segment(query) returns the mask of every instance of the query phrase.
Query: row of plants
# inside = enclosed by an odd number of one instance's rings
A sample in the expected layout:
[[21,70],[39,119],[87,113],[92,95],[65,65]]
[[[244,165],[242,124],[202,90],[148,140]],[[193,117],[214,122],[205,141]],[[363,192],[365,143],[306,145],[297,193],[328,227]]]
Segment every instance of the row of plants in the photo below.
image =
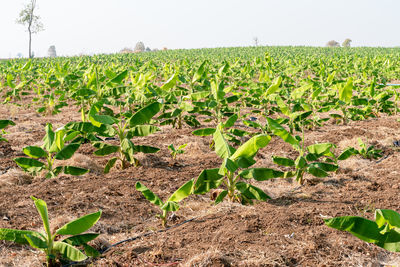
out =
[[[246,48],[157,52],[140,55],[121,55],[31,60],[27,61],[15,60],[0,62],[0,92],[4,105],[24,105],[35,107],[38,113],[45,115],[57,114],[66,106],[76,105],[82,121],[71,122],[56,130],[47,123],[42,146],[26,146],[22,152],[27,156],[13,159],[23,170],[34,175],[44,172],[47,179],[61,174],[82,175],[90,170],[64,164],[65,160],[70,159],[83,143],[90,143],[96,148],[95,155],[111,157],[103,168],[106,174],[117,164],[123,169],[140,164],[135,155],[139,153],[157,153],[160,148],[134,144],[132,138],[149,136],[160,130],[159,126],[170,125],[175,128],[192,127],[194,136],[213,136],[210,146],[222,160],[219,168],[203,170],[197,178],[187,181],[164,201],[139,181],[135,187],[149,201],[160,208],[159,217],[163,226],[167,225],[168,213],[177,211],[182,200],[194,194],[202,195],[216,189],[215,205],[225,200],[248,204],[269,199],[269,195],[253,184],[271,179],[295,178],[302,185],[306,175],[322,178],[339,169],[339,162],[355,155],[373,159],[381,157],[383,153],[359,139],[360,149],[350,147],[338,154],[333,143],[322,143],[305,146],[305,131],[323,126],[329,120],[345,124],[353,120],[360,120],[397,113],[399,97],[396,87],[385,85],[397,77],[400,50],[382,49],[346,49],[278,48]],[[0,228],[0,239],[26,244],[46,252],[49,267],[60,258],[76,261],[83,261],[87,256],[73,246],[79,246],[89,256],[99,255],[88,243],[99,235],[85,232],[92,227],[101,216],[101,211],[82,217],[61,228],[54,233],[50,233],[46,204],[42,200],[33,198],[44,224],[45,233]],[[364,240],[393,251],[398,251],[398,215],[395,211],[377,210],[375,222],[358,217],[343,217],[326,220],[327,225],[341,230],[345,230]],[[255,158],[259,150],[267,146],[274,135],[289,144],[297,155],[294,159],[277,155],[271,156],[276,168],[259,167]],[[16,125],[10,120],[0,120],[0,141],[6,141],[5,127]],[[185,145],[177,147],[169,145],[173,159],[184,151]],[[60,242],[58,235],[70,236]],[[210,127],[208,122],[213,122],[216,127]],[[27,97],[33,101],[24,102]]]

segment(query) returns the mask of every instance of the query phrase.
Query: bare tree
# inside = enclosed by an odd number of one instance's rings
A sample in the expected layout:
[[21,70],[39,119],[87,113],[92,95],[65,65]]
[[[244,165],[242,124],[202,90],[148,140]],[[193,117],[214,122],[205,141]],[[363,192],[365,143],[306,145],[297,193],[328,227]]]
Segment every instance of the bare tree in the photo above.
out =
[[255,46],[258,46],[259,42],[259,41],[258,37],[254,37],[253,40]]
[[35,14],[35,9],[37,8],[36,1],[37,0],[28,0],[30,1],[24,8],[20,13],[18,18],[16,22],[19,24],[26,26],[29,34],[29,58],[30,58],[34,57],[31,51],[32,33],[33,34],[37,33],[43,30],[43,25],[41,21],[40,20],[40,16],[36,15]]
[[351,45],[352,40],[348,38],[347,39],[346,38],[342,44],[343,47],[350,47]]
[[340,45],[337,41],[333,40],[329,41],[326,45],[328,47],[340,47]]

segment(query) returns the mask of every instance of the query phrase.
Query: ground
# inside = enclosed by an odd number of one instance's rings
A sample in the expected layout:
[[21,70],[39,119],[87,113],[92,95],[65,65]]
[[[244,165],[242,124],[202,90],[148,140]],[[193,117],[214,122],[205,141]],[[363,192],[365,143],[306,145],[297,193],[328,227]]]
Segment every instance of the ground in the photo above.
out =
[[[340,171],[321,180],[306,176],[306,185],[300,186],[293,180],[277,179],[256,183],[273,199],[250,206],[226,202],[214,207],[210,195],[191,196],[182,203],[181,209],[169,218],[167,231],[158,232],[163,229],[156,215],[158,210],[144,199],[135,189],[135,182],[140,181],[165,199],[183,183],[198,176],[203,169],[219,167],[221,160],[208,148],[212,137],[197,137],[191,134],[191,128],[175,129],[164,125],[159,133],[146,137],[134,139],[135,143],[152,145],[161,148],[160,153],[149,155],[138,155],[143,166],[122,170],[115,168],[106,176],[101,172],[108,158],[93,156],[94,148],[89,144],[83,144],[71,161],[77,166],[90,168],[91,172],[81,177],[61,175],[52,179],[37,177],[33,178],[20,171],[12,159],[22,155],[22,148],[27,145],[39,145],[44,134],[45,122],[51,122],[57,127],[72,120],[79,120],[79,113],[74,106],[64,108],[61,114],[43,117],[27,106],[0,105],[1,118],[13,119],[17,125],[8,129],[9,143],[0,143],[0,227],[24,229],[42,229],[41,221],[29,196],[34,196],[46,200],[53,229],[69,220],[102,209],[102,217],[93,230],[102,234],[94,244],[99,249],[123,240],[147,233],[153,233],[111,248],[99,258],[90,262],[90,266],[383,266],[400,264],[400,256],[359,240],[347,233],[334,230],[324,225],[323,218],[345,215],[358,215],[372,218],[374,209],[381,208],[399,210],[400,164],[400,155],[393,143],[400,138],[400,124],[397,116],[383,117],[341,125],[337,125],[330,121],[323,127],[305,132],[306,144],[329,142],[336,144],[338,153],[348,146],[357,147],[357,137],[384,150],[385,158],[380,161],[364,159],[356,156],[340,163]],[[0,266],[42,266],[44,255],[30,248],[6,242],[0,242]],[[274,167],[271,160],[272,155],[296,157],[292,148],[280,139],[274,137],[269,145],[260,151],[257,157],[257,166]],[[184,154],[178,156],[175,162],[171,159],[167,146],[172,143],[176,145],[188,143]]]

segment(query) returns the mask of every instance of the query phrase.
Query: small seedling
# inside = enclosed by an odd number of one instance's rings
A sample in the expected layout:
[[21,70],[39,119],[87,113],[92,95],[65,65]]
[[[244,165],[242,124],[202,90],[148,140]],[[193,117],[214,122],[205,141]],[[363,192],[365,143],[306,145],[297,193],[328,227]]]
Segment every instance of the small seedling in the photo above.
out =
[[15,125],[15,123],[13,121],[9,120],[0,120],[0,142],[3,141],[8,142],[8,140],[3,136],[8,133],[5,130],[5,128],[11,125]]
[[360,239],[369,243],[372,243],[389,251],[394,252],[400,252],[400,214],[395,211],[386,209],[377,209],[375,212],[375,219],[374,221],[366,219],[362,217],[354,216],[346,216],[333,218],[324,220],[326,225],[335,229],[348,232]]
[[178,189],[164,202],[155,194],[149,189],[138,181],[135,186],[136,190],[140,191],[147,200],[153,204],[159,207],[162,211],[162,213],[157,215],[162,221],[162,226],[165,227],[168,216],[168,212],[173,212],[179,210],[180,207],[178,203],[179,202],[190,195],[192,193],[193,185],[193,180],[190,180]]
[[358,149],[358,154],[362,156],[363,158],[368,159],[377,159],[383,156],[381,153],[382,153],[382,150],[376,149],[375,149],[373,145],[367,147],[367,144],[363,142],[361,138],[358,138],[358,143],[360,147],[359,151]]
[[[66,130],[62,128],[54,132],[51,124],[46,124],[46,134],[44,138],[42,147],[34,146],[28,146],[23,149],[23,153],[30,158],[21,157],[13,159],[23,170],[32,174],[35,175],[46,169],[46,178],[52,178],[58,176],[61,172],[72,175],[82,175],[88,172],[87,169],[71,166],[58,166],[54,168],[54,164],[56,160],[69,160],[80,146],[80,143],[73,143],[67,144],[65,143],[75,138],[80,132],[73,132],[67,135]],[[37,159],[45,159],[45,164]]]
[[185,152],[184,149],[187,145],[187,144],[180,145],[179,147],[175,149],[174,145],[172,144],[171,144],[167,147],[169,148],[171,152],[170,153],[172,157],[173,161],[174,159],[175,161],[177,154],[183,154]]
[[[86,243],[96,238],[100,234],[94,233],[81,234],[90,229],[98,221],[101,216],[101,210],[94,213],[88,214],[66,224],[53,233],[51,232],[50,227],[47,205],[45,201],[36,198],[32,196],[32,199],[40,215],[44,225],[45,233],[28,230],[20,230],[4,228],[0,228],[0,240],[12,241],[16,243],[29,245],[34,248],[44,251],[46,254],[48,267],[56,266],[57,261],[62,258],[72,261],[83,261],[89,256],[95,257],[99,255],[98,251]],[[62,235],[71,236],[59,241],[54,239]],[[83,246],[86,255],[79,250],[74,246]]]

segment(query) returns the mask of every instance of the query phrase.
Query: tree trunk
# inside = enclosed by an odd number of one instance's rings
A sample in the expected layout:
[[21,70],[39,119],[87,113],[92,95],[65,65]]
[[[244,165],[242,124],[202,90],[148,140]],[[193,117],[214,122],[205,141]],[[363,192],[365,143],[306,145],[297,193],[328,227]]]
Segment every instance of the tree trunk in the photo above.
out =
[[32,58],[31,47],[31,32],[30,28],[28,29],[29,33],[29,58]]

